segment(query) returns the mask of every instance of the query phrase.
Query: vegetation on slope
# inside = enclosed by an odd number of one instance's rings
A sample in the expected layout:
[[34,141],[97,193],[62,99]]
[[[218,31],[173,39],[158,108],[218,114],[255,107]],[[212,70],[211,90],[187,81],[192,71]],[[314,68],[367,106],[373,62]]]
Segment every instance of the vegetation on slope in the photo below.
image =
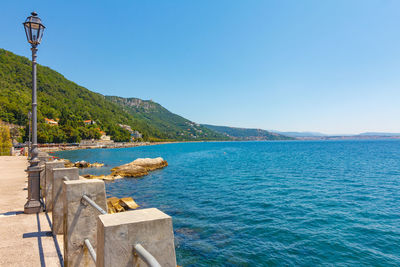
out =
[[167,110],[159,104],[149,100],[143,100],[136,98],[125,98],[114,96],[106,96],[106,98],[119,105],[124,108],[124,110],[139,120],[145,122],[151,129],[155,137],[162,139],[187,140],[230,140],[229,138],[208,128],[188,120]]
[[225,135],[226,136],[235,140],[294,140],[295,138],[290,137],[271,132],[265,130],[259,129],[240,128],[223,126],[219,126],[209,125],[204,124],[202,125],[212,130],[220,133]]
[[10,150],[12,146],[12,144],[10,136],[10,132],[9,127],[5,125],[0,121],[0,156],[6,155],[10,155]]
[[[128,124],[134,127],[137,123],[117,105],[105,99],[103,95],[95,93],[68,80],[58,73],[50,68],[38,65],[38,143],[57,142],[78,142],[82,139],[91,138],[99,138],[99,129],[103,130],[115,140],[120,141],[127,140],[130,136],[129,132],[119,127],[117,123]],[[31,108],[31,63],[27,58],[16,55],[0,48],[0,119],[7,122],[26,126],[28,122],[28,112]],[[51,126],[45,123],[45,118],[59,120],[58,126]],[[85,125],[83,120],[94,120],[96,125]]]
[[[114,96],[105,96],[91,91],[68,80],[63,76],[50,68],[38,65],[38,143],[45,143],[78,142],[82,139],[100,139],[100,131],[105,131],[114,141],[130,141],[131,133],[120,125],[127,125],[141,133],[144,140],[154,141],[173,140],[185,141],[192,140],[276,140],[288,139],[288,137],[256,129],[247,129],[205,125],[199,125],[180,116],[172,113],[157,103],[134,98],[125,98]],[[0,48],[0,120],[13,124],[26,126],[28,122],[28,113],[31,108],[31,63],[29,59],[14,54]],[[59,125],[50,125],[45,123],[46,118],[57,121]],[[96,124],[85,124],[84,120],[91,120]],[[28,127],[25,127],[25,139],[28,134]]]
[[[115,97],[107,97],[91,91],[68,80],[63,76],[50,68],[38,65],[38,143],[45,143],[78,142],[82,139],[96,139],[100,137],[100,130],[106,132],[114,141],[129,141],[131,136],[129,131],[119,125],[127,125],[141,133],[144,140],[156,141],[169,140],[226,140],[226,137],[171,113],[160,105],[150,101],[143,101],[139,99],[126,99]],[[6,122],[26,126],[28,122],[28,113],[31,108],[31,63],[29,59],[14,54],[0,48],[0,119]],[[57,125],[50,125],[45,123],[45,118],[59,121]],[[83,120],[91,120],[97,123],[86,125]],[[139,104],[135,106],[131,105],[132,101]],[[28,132],[28,127],[26,127],[25,138]]]

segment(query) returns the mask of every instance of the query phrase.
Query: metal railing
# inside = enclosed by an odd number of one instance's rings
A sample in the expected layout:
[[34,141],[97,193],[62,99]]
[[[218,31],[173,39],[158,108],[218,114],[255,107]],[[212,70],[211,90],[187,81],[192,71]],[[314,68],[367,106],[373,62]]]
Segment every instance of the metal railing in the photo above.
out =
[[[142,245],[138,243],[134,247],[134,251],[148,266],[153,267],[161,267],[161,266],[158,262]],[[104,210],[95,202],[89,197],[87,195],[83,195],[82,197],[82,201],[85,201],[102,214],[106,214],[108,213]],[[94,262],[96,262],[97,255],[96,254],[93,247],[88,239],[84,239],[84,243],[87,248]],[[69,180],[68,178],[64,176],[63,179],[67,181]]]
[[85,238],[84,243],[88,249],[89,253],[91,256],[94,262],[96,263],[96,260],[97,256],[95,251],[89,240],[90,239],[86,239]]
[[90,198],[86,195],[83,195],[82,198],[82,200],[84,200],[93,207],[97,210],[102,214],[107,214],[107,212],[105,211],[96,203]]
[[[87,195],[83,195],[82,198],[81,202],[85,201],[102,214],[107,214],[107,212],[103,210],[100,206],[89,197]],[[89,240],[90,239],[84,239],[84,244],[87,248],[89,252],[90,255],[95,263],[96,263],[97,255],[92,245]],[[67,177],[62,178],[65,179],[65,178],[69,180]]]
[[134,250],[137,254],[148,266],[153,267],[161,267],[161,266],[158,262],[154,257],[154,256],[149,253],[141,244],[137,244],[134,246]]

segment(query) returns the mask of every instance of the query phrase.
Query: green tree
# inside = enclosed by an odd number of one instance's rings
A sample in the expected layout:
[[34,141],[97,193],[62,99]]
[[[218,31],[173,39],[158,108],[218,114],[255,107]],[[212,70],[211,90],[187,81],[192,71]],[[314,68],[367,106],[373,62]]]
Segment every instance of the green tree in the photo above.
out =
[[0,123],[0,156],[5,155],[10,155],[10,150],[12,146],[9,127]]

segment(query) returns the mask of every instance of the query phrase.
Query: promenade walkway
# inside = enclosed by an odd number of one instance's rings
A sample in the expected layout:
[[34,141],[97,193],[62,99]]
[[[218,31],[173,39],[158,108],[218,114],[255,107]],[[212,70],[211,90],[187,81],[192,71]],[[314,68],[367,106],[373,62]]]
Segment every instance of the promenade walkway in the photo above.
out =
[[23,211],[27,196],[27,174],[25,171],[28,165],[26,157],[20,157],[2,156],[0,159],[0,266],[63,266],[62,258],[63,244],[62,236],[53,237],[51,233],[51,214],[47,214],[43,212],[38,214],[24,214]]

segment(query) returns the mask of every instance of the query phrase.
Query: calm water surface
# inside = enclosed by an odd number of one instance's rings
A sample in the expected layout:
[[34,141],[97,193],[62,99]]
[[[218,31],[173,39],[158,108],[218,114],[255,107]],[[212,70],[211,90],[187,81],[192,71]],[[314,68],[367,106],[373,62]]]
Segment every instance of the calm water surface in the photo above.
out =
[[58,152],[58,156],[73,160],[99,161],[107,164],[104,168],[83,170],[82,173],[101,174],[109,173],[109,169],[141,157],[162,157],[168,161],[169,166],[140,179],[129,178],[105,183],[108,196],[126,197],[131,195],[143,208],[156,207],[173,217],[175,240],[178,264],[185,266],[270,266],[285,265],[310,266],[400,266],[400,141],[289,141],[285,142],[229,142],[173,144],[121,149],[101,149]]

